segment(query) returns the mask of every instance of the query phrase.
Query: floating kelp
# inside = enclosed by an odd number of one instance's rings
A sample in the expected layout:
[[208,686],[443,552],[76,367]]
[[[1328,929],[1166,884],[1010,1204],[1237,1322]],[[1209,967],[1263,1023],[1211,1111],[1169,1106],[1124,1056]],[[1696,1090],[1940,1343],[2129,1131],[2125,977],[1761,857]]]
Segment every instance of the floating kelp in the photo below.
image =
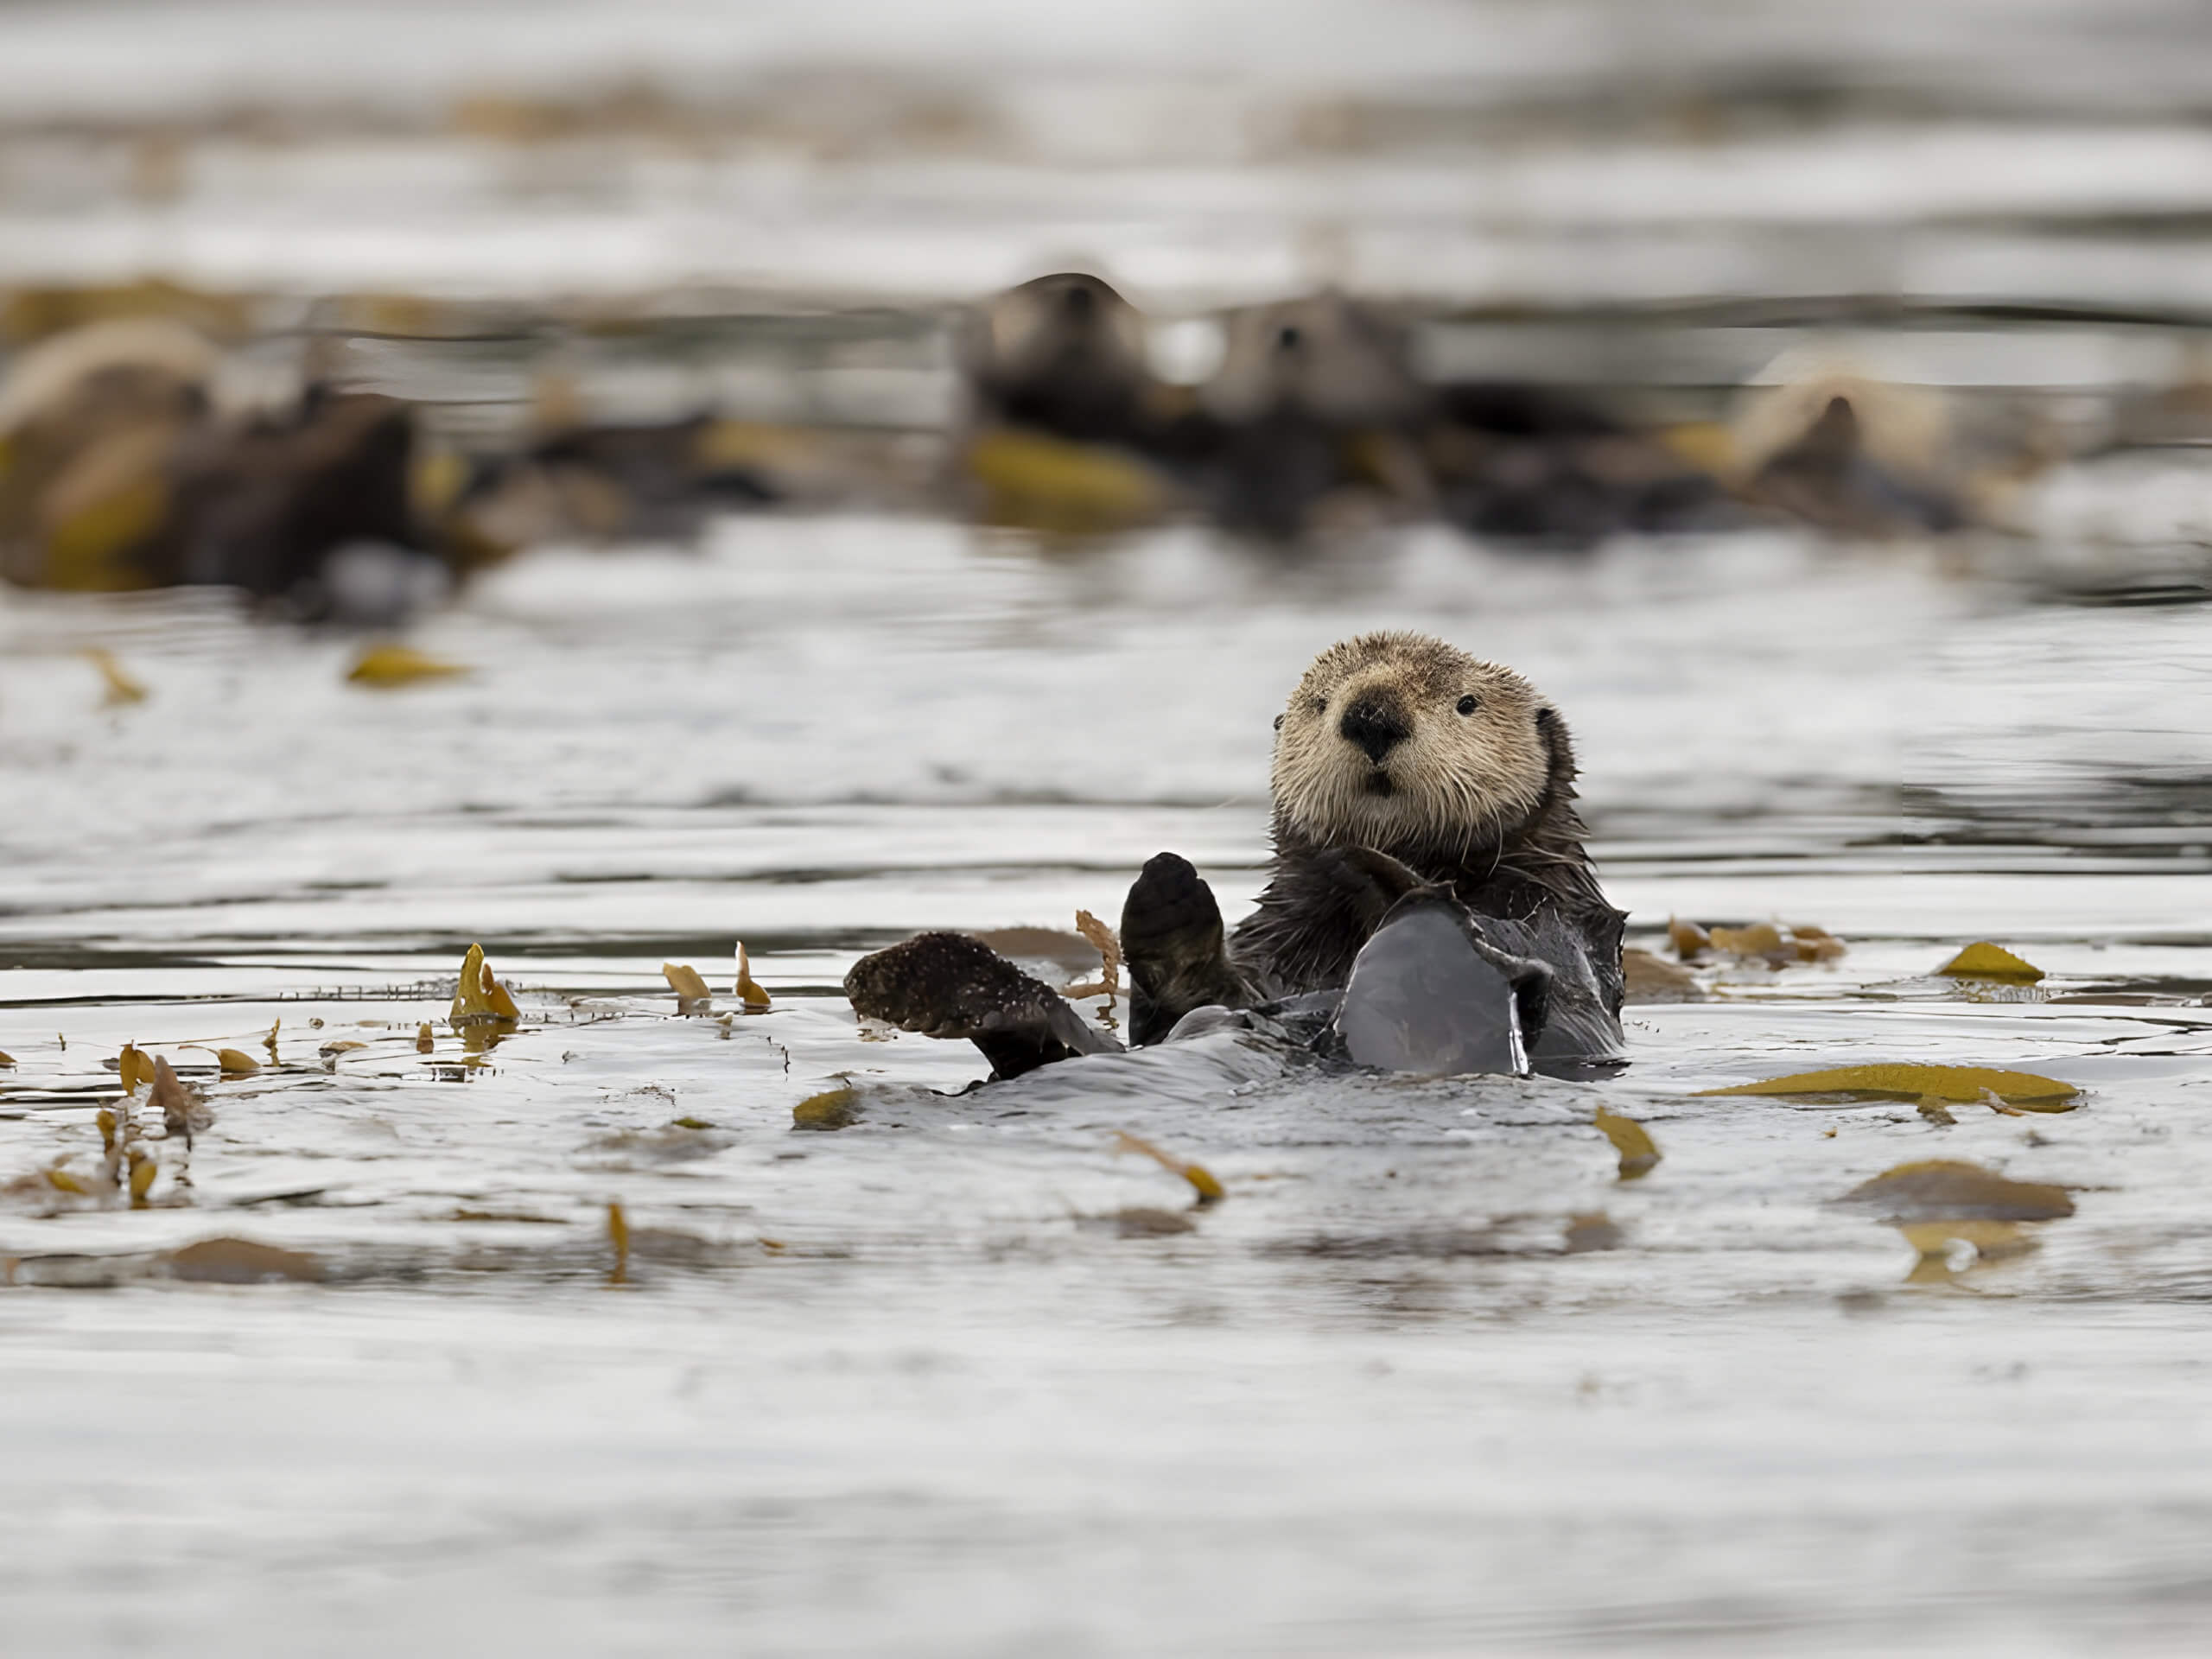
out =
[[1706,1096],[1755,1096],[1870,1095],[1915,1099],[1930,1096],[1946,1102],[1974,1103],[1987,1090],[2008,1104],[2041,1111],[2070,1110],[2081,1094],[2076,1086],[2035,1074],[1997,1069],[1936,1065],[1875,1064],[1803,1073],[1700,1091]]
[[621,1284],[626,1281],[631,1244],[630,1230],[623,1206],[619,1203],[609,1203],[607,1212],[607,1227],[608,1240],[614,1258],[608,1275],[610,1284]]
[[1715,925],[1708,928],[1680,918],[1669,918],[1669,940],[1683,962],[1706,958],[1718,954],[1764,962],[1777,969],[1795,963],[1833,961],[1847,954],[1847,945],[1822,927],[1809,924],[1781,925],[1764,922],[1738,926]]
[[98,670],[103,683],[102,707],[110,709],[130,706],[145,701],[149,695],[146,687],[124,670],[111,652],[103,648],[88,648],[80,654]]
[[1882,1221],[1897,1227],[1917,1255],[1909,1282],[1942,1282],[1952,1277],[1948,1250],[1955,1243],[1971,1245],[1977,1262],[1984,1263],[2024,1254],[2036,1245],[2023,1226],[2069,1217],[2075,1207],[2064,1188],[2050,1184],[2017,1181],[1969,1161],[1919,1160],[1894,1167],[1851,1190],[1840,1202],[1872,1210]]
[[1087,910],[1077,911],[1076,925],[1078,935],[1099,952],[1102,966],[1096,980],[1071,984],[1062,988],[1061,995],[1071,999],[1103,995],[1111,1000],[1118,996],[1122,955],[1117,936],[1112,929]]
[[1601,1107],[1595,1111],[1594,1123],[1618,1153],[1618,1176],[1623,1182],[1643,1178],[1661,1161],[1662,1156],[1648,1131],[1634,1120],[1617,1115]]
[[763,1012],[772,1005],[769,993],[753,980],[750,971],[749,960],[745,945],[741,940],[735,946],[737,966],[735,991],[748,1012]]
[[685,964],[663,963],[661,970],[671,990],[676,994],[679,1013],[686,1014],[702,1014],[711,1010],[712,994],[696,969]]
[[2044,978],[2044,971],[2010,951],[1986,941],[1967,946],[1936,972],[1942,976],[1987,979],[2033,983]]
[[858,1095],[849,1084],[812,1095],[795,1105],[792,1111],[794,1129],[815,1131],[833,1131],[848,1128],[860,1118]]
[[494,978],[480,944],[473,944],[466,956],[448,1018],[450,1026],[462,1037],[464,1046],[473,1054],[487,1050],[516,1027],[520,1012],[509,992]]
[[1155,1160],[1164,1168],[1185,1179],[1196,1192],[1202,1205],[1222,1200],[1227,1193],[1217,1179],[1201,1165],[1176,1159],[1149,1141],[1128,1133],[1116,1131],[1116,1151],[1141,1154]]
[[436,659],[406,645],[382,642],[365,647],[346,675],[346,682],[377,689],[393,689],[427,681],[452,678],[467,675],[471,671],[464,666]]

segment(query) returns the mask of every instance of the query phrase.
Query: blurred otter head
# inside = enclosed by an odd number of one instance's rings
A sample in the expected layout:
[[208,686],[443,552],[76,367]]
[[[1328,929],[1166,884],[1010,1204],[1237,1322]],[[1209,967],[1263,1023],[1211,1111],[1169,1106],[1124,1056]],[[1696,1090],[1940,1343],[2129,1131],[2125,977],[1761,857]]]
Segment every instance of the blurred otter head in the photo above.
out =
[[1413,632],[1383,632],[1362,635],[1332,646],[1310,664],[1278,721],[1271,780],[1279,837],[1329,847],[1368,847],[1402,856],[1446,852],[1460,856],[1502,842],[1540,812],[1557,785],[1573,776],[1564,726],[1548,702],[1514,671],[1475,658],[1440,640]]
[[1031,427],[1082,442],[1125,441],[1139,425],[1151,378],[1146,365],[1144,322],[1141,314],[1105,281],[1084,273],[1062,272],[1027,281],[969,310],[957,334],[958,359],[978,421]]
[[1427,402],[1426,391],[1412,369],[1407,332],[1395,320],[1334,292],[1236,311],[1227,318],[1225,350],[1220,368],[1198,394],[1207,413],[1228,424],[1243,425],[1287,416],[1339,429],[1395,427],[1421,416]]

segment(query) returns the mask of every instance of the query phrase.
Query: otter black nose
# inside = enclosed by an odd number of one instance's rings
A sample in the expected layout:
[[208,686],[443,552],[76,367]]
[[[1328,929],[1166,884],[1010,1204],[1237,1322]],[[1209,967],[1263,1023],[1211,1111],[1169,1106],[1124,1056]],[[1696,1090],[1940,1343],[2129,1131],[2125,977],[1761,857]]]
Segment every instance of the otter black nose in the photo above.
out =
[[1372,761],[1379,765],[1393,747],[1411,734],[1401,710],[1389,702],[1362,696],[1347,708],[1339,724],[1340,735],[1365,752]]

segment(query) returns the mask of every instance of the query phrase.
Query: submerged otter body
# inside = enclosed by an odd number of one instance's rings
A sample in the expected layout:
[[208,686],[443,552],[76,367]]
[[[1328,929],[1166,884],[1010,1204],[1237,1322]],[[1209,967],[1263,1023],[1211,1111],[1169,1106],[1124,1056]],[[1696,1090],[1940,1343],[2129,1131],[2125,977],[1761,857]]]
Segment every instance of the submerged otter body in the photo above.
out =
[[[1141,1046],[1254,1018],[1300,1030],[1318,1054],[1393,1069],[1444,1072],[1574,1069],[1621,1058],[1622,913],[1607,904],[1582,846],[1571,743],[1558,712],[1519,676],[1414,633],[1374,633],[1341,643],[1314,661],[1278,721],[1274,770],[1275,866],[1255,912],[1229,935],[1211,889],[1185,859],[1163,852],[1147,864],[1123,906],[1120,942],[1133,979],[1131,1040]],[[971,938],[929,933],[861,960],[845,980],[855,1009],[912,1031],[976,1041],[1001,1077],[1119,1046],[1087,1027],[1065,1001]]]

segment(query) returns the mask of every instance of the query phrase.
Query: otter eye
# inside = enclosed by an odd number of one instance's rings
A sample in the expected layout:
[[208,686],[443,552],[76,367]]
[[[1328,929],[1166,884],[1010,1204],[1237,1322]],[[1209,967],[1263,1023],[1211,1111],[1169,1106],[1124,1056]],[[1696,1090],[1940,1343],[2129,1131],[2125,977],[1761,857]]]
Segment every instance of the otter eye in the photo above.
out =
[[1467,715],[1473,714],[1479,706],[1479,700],[1473,693],[1461,696],[1456,706],[1458,714]]

